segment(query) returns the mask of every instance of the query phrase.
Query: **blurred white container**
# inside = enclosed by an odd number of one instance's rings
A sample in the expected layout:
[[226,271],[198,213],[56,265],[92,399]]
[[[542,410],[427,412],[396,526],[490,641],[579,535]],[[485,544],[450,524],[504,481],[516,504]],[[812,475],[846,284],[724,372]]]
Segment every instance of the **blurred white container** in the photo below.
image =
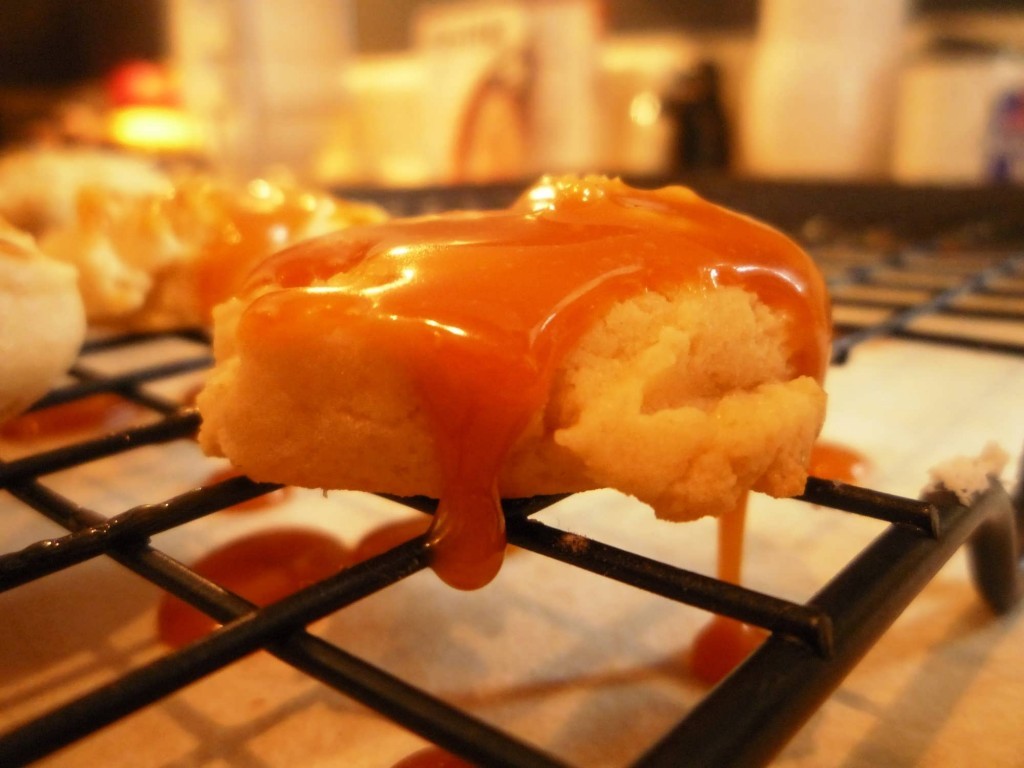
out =
[[[1003,134],[1012,127],[1001,128],[998,124],[1000,111],[1014,95],[1024,103],[1024,56],[979,47],[974,49],[931,53],[920,56],[909,64],[901,76],[893,153],[893,177],[903,183],[977,184],[990,181],[1021,180],[1023,158],[998,158],[1001,153],[1021,152],[1007,145],[1013,138]],[[1017,127],[1015,133],[1019,142],[1024,129]]]
[[416,51],[423,57],[425,72],[424,134],[431,176],[442,183],[507,179],[551,172],[592,170],[597,158],[597,130],[595,123],[601,21],[600,4],[595,0],[460,0],[423,4],[414,18],[413,33]]
[[596,123],[598,112],[598,87],[600,60],[600,42],[604,33],[602,5],[599,0],[546,0],[527,4],[531,11],[533,53],[536,63],[533,105],[534,172],[591,171],[598,158],[599,132]]
[[424,68],[420,57],[413,53],[398,53],[359,57],[348,70],[347,80],[351,106],[344,116],[350,130],[332,136],[330,147],[348,159],[348,174],[335,169],[333,179],[394,186],[410,186],[424,183],[430,179],[424,143]]
[[170,0],[168,7],[171,45],[186,105],[204,127],[211,159],[226,171],[242,176],[253,176],[273,166],[285,166],[298,175],[306,173],[331,130],[333,119],[345,99],[343,72],[352,48],[353,24],[349,0],[294,0],[290,2],[252,2],[248,0]]
[[696,42],[684,37],[667,35],[610,36],[602,46],[599,96],[600,168],[609,172],[639,174],[658,174],[667,172],[672,161],[675,132],[672,122],[665,113],[664,97],[679,77],[699,62],[701,50]]
[[742,155],[748,173],[773,177],[866,178],[886,176],[897,75],[908,12],[908,0],[761,0],[759,24],[740,136]]

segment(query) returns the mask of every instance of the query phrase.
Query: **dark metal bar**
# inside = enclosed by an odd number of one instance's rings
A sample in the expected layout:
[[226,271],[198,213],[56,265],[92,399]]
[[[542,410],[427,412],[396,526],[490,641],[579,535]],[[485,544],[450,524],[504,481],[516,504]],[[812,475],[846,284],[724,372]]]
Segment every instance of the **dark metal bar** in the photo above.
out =
[[[19,551],[0,556],[0,593],[104,553],[112,547],[145,544],[149,537],[233,505],[278,490],[281,485],[254,482],[245,477],[235,477],[207,487],[195,489],[158,504],[145,504],[62,537],[36,542]],[[18,495],[16,487],[11,492]]]
[[[974,308],[947,308],[937,314],[944,316],[973,318],[989,320],[999,320],[1017,323],[1024,323],[1024,312],[1016,312],[998,309],[988,309],[981,307]],[[1021,295],[1021,300],[1024,301],[1024,295]]]
[[35,403],[30,410],[35,411],[77,400],[89,395],[112,392],[142,402],[160,412],[165,413],[179,406],[138,392],[135,388],[139,385],[211,367],[212,359],[209,355],[196,357],[134,370],[128,373],[111,376],[98,376],[79,365],[74,366],[68,373],[80,379],[76,383],[57,388]]
[[[996,614],[1005,614],[1018,604],[1024,596],[1024,546],[1022,539],[1024,532],[1020,527],[1023,512],[1015,506],[1013,500],[1007,496],[1006,504],[990,505],[990,514],[982,521],[968,541],[968,560],[973,581],[979,593]],[[953,504],[955,500],[949,492],[941,489],[931,495],[936,503]]]
[[900,329],[891,333],[892,337],[932,344],[937,344],[965,349],[972,349],[994,353],[1019,355],[1024,354],[1024,345],[1011,342],[1004,342],[995,340],[916,331],[909,329]]
[[168,330],[123,332],[86,340],[82,346],[81,353],[85,355],[105,350],[137,345],[143,343],[170,338],[178,338],[194,342],[208,347],[210,343],[210,334],[206,329],[194,327],[183,327]]
[[781,633],[800,640],[822,657],[828,657],[831,652],[831,624],[828,616],[817,608],[794,603],[672,566],[586,538],[551,527],[534,520],[511,519],[507,521],[509,541],[516,545],[664,597]]
[[[992,237],[1004,242],[1019,243],[1024,228],[1019,211],[1024,210],[1024,186],[1008,184],[985,187],[936,185],[914,186],[868,182],[864,183],[779,180],[737,177],[732,174],[700,171],[664,176],[628,177],[627,182],[646,188],[683,183],[713,201],[763,219],[788,232],[800,232],[810,220],[819,220],[839,236],[839,242],[852,239],[867,249],[862,236],[867,230],[879,228],[905,239],[932,242],[935,237],[963,227],[975,228],[980,221],[988,224]],[[397,189],[384,187],[342,187],[335,190],[340,196],[378,203],[396,215],[411,215],[439,209],[505,207],[536,179],[529,178],[506,183]]]
[[940,525],[938,513],[934,505],[926,501],[918,501],[836,481],[813,477],[808,477],[803,495],[796,497],[800,500],[862,515],[889,522],[912,526],[933,537],[938,537]]

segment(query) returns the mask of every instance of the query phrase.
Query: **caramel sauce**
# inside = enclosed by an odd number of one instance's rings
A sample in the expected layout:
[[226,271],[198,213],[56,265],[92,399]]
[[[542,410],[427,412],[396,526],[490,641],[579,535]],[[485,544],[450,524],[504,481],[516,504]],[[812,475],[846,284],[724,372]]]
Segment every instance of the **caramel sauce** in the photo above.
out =
[[[195,302],[193,310],[203,322],[209,321],[214,307],[236,294],[255,265],[274,252],[312,235],[354,224],[381,220],[386,214],[375,206],[341,201],[288,180],[253,179],[242,187],[221,183],[203,175],[187,176],[176,183],[173,194],[145,200],[140,224],[158,244],[169,235],[188,251],[190,286]],[[92,229],[110,226],[100,197],[89,205],[88,197],[81,216]]]
[[[693,675],[702,682],[711,685],[715,684],[727,675],[761,644],[765,636],[762,630],[752,627],[729,617],[715,615],[696,637],[690,652],[690,669]],[[718,579],[738,585],[741,580],[744,535],[747,501],[745,497],[738,505],[718,518]]]
[[[208,554],[191,566],[193,570],[260,606],[274,602],[335,573],[350,564],[350,553],[339,541],[323,533],[299,529],[278,529],[257,533],[231,542]],[[175,597],[166,594],[158,608],[157,619],[159,637],[170,646],[179,647],[202,637],[216,627],[214,620]]]
[[702,629],[695,640],[690,653],[690,671],[699,681],[708,685],[715,685],[748,657],[763,642],[765,635],[763,631],[727,617],[716,616]]
[[[292,488],[286,487],[243,501],[221,510],[223,512],[249,512],[265,510],[284,501],[291,493]],[[232,478],[240,476],[239,471],[229,467],[214,472],[204,481],[203,485],[213,485]]]
[[720,580],[733,584],[740,584],[742,575],[743,550],[748,498],[745,494],[734,509],[726,511],[717,520],[718,531],[717,550],[717,575]]
[[869,469],[870,465],[866,457],[859,452],[851,448],[840,444],[824,441],[818,441],[815,445],[812,452],[809,469],[811,475],[824,479],[833,480],[850,484],[855,484],[862,480]]
[[298,233],[308,226],[315,213],[319,200],[315,195],[288,189],[260,180],[251,183],[244,195],[218,190],[207,193],[207,205],[214,210],[218,225],[200,249],[195,262],[195,287],[201,314],[208,318],[215,306],[235,294],[242,286],[250,270],[264,258],[294,241]]
[[466,761],[444,750],[434,747],[429,747],[413,753],[394,764],[393,768],[475,768],[475,764]]
[[140,406],[115,394],[101,393],[66,403],[23,414],[5,423],[0,429],[0,436],[11,441],[27,441],[50,437],[57,437],[83,431],[111,432],[126,428],[137,422],[146,411]]
[[809,257],[789,239],[768,227],[714,205],[679,187],[647,192],[605,179],[562,179],[540,183],[507,210],[405,219],[370,227],[354,227],[287,250],[268,259],[252,275],[245,291],[256,296],[240,320],[239,339],[262,345],[287,345],[295,335],[327,336],[338,328],[360,336],[405,367],[432,422],[444,480],[431,537],[433,568],[448,584],[469,590],[490,582],[501,564],[505,538],[496,479],[505,456],[531,415],[545,404],[557,365],[587,328],[613,303],[647,291],[712,290],[719,286],[744,286],[790,319],[790,359],[795,372],[822,378],[827,361],[829,327],[824,283]]
[[[727,617],[715,616],[698,635],[691,650],[690,667],[695,677],[708,684],[715,684],[730,672],[761,644],[765,636],[764,632]],[[860,452],[840,444],[820,440],[813,448],[809,469],[810,474],[820,478],[852,483],[859,481],[868,470],[869,462]],[[745,510],[745,501],[743,507],[718,518],[718,578],[732,583],[740,584]]]

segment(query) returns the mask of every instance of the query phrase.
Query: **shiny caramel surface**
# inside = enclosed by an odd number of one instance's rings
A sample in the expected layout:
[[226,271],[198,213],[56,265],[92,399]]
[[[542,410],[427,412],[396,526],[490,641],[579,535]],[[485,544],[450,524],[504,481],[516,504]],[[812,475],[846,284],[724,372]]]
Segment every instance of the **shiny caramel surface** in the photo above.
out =
[[[709,685],[715,685],[726,676],[759,646],[766,636],[763,631],[726,616],[715,615],[697,635],[690,650],[689,664],[691,673],[700,681]],[[718,538],[717,576],[720,580],[737,585],[742,582],[742,565],[748,500],[746,495],[736,507],[723,513],[717,520]]]
[[267,260],[251,275],[245,292],[255,297],[238,324],[240,340],[283,345],[296,335],[323,335],[340,328],[365,340],[405,368],[432,419],[445,483],[432,533],[433,566],[445,581],[465,589],[487,584],[499,568],[505,541],[496,482],[503,459],[531,415],[545,403],[553,375],[566,354],[597,317],[613,303],[647,291],[713,290],[720,286],[743,286],[791,319],[789,359],[795,372],[821,378],[827,363],[828,323],[824,283],[807,255],[785,236],[757,222],[714,205],[679,187],[647,192],[604,178],[542,180],[507,210],[432,216],[350,228],[283,251]]
[[129,427],[145,418],[145,409],[133,402],[112,393],[100,393],[77,400],[22,414],[4,423],[0,429],[0,437],[10,440],[27,442],[33,440],[63,436],[77,432],[111,432]]
[[201,312],[208,317],[214,306],[233,295],[242,285],[250,269],[263,258],[294,241],[298,233],[305,229],[315,216],[320,199],[312,193],[255,179],[241,194],[212,187],[202,190],[205,206],[214,211],[212,231],[199,250],[196,261],[196,289]]

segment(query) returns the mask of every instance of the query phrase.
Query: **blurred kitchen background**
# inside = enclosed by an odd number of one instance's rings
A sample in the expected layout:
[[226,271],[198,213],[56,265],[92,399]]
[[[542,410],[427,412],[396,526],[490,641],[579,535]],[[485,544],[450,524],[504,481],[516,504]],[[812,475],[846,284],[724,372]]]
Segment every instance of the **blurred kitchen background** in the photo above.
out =
[[0,141],[4,148],[63,144],[116,146],[168,160],[252,175],[280,165],[305,178],[336,187],[411,187],[528,179],[544,172],[602,172],[661,179],[699,172],[741,177],[970,186],[1024,183],[1024,3],[1017,0],[301,0],[4,0],[0,5]]

